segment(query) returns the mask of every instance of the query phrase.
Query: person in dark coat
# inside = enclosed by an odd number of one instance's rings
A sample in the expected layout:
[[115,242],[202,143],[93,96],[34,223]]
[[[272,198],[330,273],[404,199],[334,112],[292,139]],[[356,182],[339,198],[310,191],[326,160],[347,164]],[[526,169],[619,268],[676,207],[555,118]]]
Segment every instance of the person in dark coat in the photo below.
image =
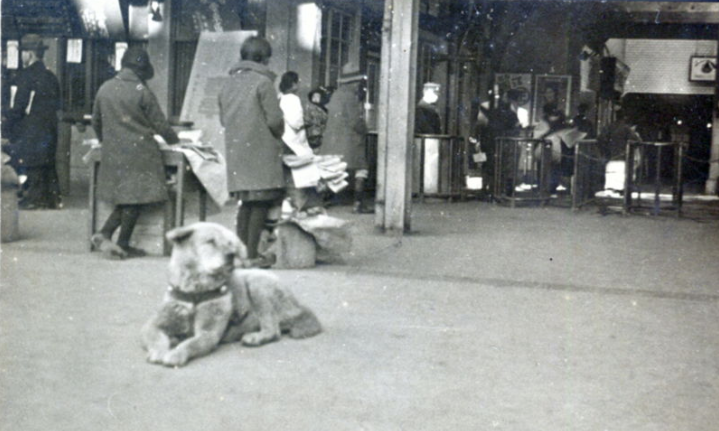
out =
[[224,126],[228,180],[228,190],[242,202],[237,214],[237,234],[247,247],[248,255],[254,266],[267,267],[273,263],[272,255],[261,256],[258,247],[262,231],[266,229],[271,231],[274,220],[267,220],[271,209],[280,204],[285,195],[285,174],[281,156],[284,152],[282,137],[284,130],[284,120],[277,93],[274,86],[275,74],[270,71],[267,65],[272,54],[271,46],[266,39],[259,37],[250,37],[242,45],[240,52],[241,60],[231,68],[229,78],[223,87],[218,98],[220,110],[220,122]]
[[[124,54],[121,62],[122,70],[113,78],[105,82],[100,88],[95,99],[92,122],[93,127],[102,145],[102,156],[99,172],[97,193],[99,198],[113,205],[114,209],[99,233],[92,236],[93,245],[115,258],[136,257],[145,255],[145,251],[130,246],[130,240],[134,227],[144,205],[166,201],[169,197],[162,154],[154,135],[159,134],[169,144],[178,143],[179,139],[167,121],[155,96],[145,83],[154,76],[154,71],[147,52],[137,47],[131,47]],[[120,231],[116,246],[111,241],[113,234],[120,227]]]
[[327,155],[342,155],[348,171],[354,176],[354,204],[353,211],[357,213],[371,213],[375,210],[369,206],[365,194],[365,187],[369,175],[368,162],[366,156],[366,147],[365,136],[367,132],[362,102],[360,95],[364,88],[366,76],[361,74],[354,74],[341,77],[338,81],[339,88],[333,93],[327,106],[328,116],[321,153]]
[[319,87],[312,90],[308,93],[308,102],[303,105],[304,120],[306,128],[306,133],[308,142],[311,148],[317,150],[322,144],[322,136],[324,133],[328,117],[326,105],[329,100],[327,92],[323,87]]
[[572,122],[572,126],[576,127],[580,132],[586,133],[585,139],[590,139],[595,138],[595,130],[593,122],[588,118],[589,106],[587,103],[581,103],[578,107],[577,115],[573,118]]
[[20,45],[23,69],[18,72],[13,84],[15,91],[10,101],[10,106],[3,114],[8,123],[11,145],[7,148],[12,158],[12,166],[27,177],[23,199],[20,204],[24,209],[60,208],[61,200],[58,178],[56,170],[56,158],[58,127],[58,118],[57,113],[60,108],[60,93],[59,82],[53,73],[46,68],[43,62],[44,52],[48,48],[37,34],[28,34],[22,37]]
[[440,134],[442,131],[441,118],[436,105],[439,95],[440,84],[434,83],[425,83],[423,87],[423,96],[416,107],[415,114],[415,134]]
[[[518,114],[512,106],[518,106],[519,92],[511,89],[504,92],[493,107],[489,101],[484,102],[479,105],[476,126],[476,133],[479,138],[479,147],[486,156],[486,161],[483,166],[484,186],[490,192],[495,189],[495,160],[497,152],[503,149],[497,148],[497,138],[504,137],[518,137],[523,127]],[[511,167],[505,163],[505,177],[509,174]]]

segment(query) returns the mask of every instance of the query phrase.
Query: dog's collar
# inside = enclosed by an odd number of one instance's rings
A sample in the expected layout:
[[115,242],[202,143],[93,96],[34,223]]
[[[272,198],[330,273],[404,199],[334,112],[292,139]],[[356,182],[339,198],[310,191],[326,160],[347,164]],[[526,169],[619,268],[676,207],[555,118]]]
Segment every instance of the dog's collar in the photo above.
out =
[[228,293],[228,288],[224,285],[220,287],[220,288],[208,291],[200,292],[184,292],[173,286],[168,286],[169,293],[175,300],[192,303],[193,305],[197,305],[201,303],[219,298]]

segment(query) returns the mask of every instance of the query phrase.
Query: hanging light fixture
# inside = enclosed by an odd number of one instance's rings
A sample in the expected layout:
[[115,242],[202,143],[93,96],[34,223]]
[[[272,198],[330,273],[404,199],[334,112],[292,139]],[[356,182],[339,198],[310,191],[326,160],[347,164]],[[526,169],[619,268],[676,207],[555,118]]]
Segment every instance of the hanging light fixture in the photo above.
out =
[[716,67],[713,62],[712,60],[705,60],[701,70],[704,74],[708,74],[712,72]]
[[161,22],[163,19],[160,8],[160,2],[155,0],[153,0],[150,5],[150,9],[151,17],[152,21],[159,22]]

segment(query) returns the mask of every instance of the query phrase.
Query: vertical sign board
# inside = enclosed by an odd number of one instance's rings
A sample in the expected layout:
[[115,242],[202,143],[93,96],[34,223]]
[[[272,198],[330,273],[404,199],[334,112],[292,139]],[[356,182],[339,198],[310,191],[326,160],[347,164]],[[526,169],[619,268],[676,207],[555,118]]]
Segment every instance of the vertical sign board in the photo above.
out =
[[240,47],[246,38],[256,35],[256,31],[235,31],[231,32],[201,32],[179,121],[194,123],[193,128],[203,131],[203,143],[212,146],[225,156],[224,137],[220,123],[219,114],[218,95],[225,81],[229,76],[229,69],[239,61],[240,53]]
[[6,65],[8,69],[18,69],[19,67],[20,60],[19,45],[19,41],[15,40],[9,40],[6,45],[7,59],[6,57],[7,65]]

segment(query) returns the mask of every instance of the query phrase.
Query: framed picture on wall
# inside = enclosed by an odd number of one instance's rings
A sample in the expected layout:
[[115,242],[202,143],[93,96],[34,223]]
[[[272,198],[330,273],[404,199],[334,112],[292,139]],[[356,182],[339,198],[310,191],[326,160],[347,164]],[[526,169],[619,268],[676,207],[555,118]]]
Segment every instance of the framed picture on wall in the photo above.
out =
[[566,116],[570,115],[571,82],[572,78],[568,75],[536,75],[535,80],[532,115],[532,124],[536,124],[541,120],[544,106],[549,103],[555,103],[558,108],[563,110]]
[[714,56],[692,56],[690,59],[690,68],[689,81],[694,82],[711,82],[715,81],[717,62],[717,58]]

